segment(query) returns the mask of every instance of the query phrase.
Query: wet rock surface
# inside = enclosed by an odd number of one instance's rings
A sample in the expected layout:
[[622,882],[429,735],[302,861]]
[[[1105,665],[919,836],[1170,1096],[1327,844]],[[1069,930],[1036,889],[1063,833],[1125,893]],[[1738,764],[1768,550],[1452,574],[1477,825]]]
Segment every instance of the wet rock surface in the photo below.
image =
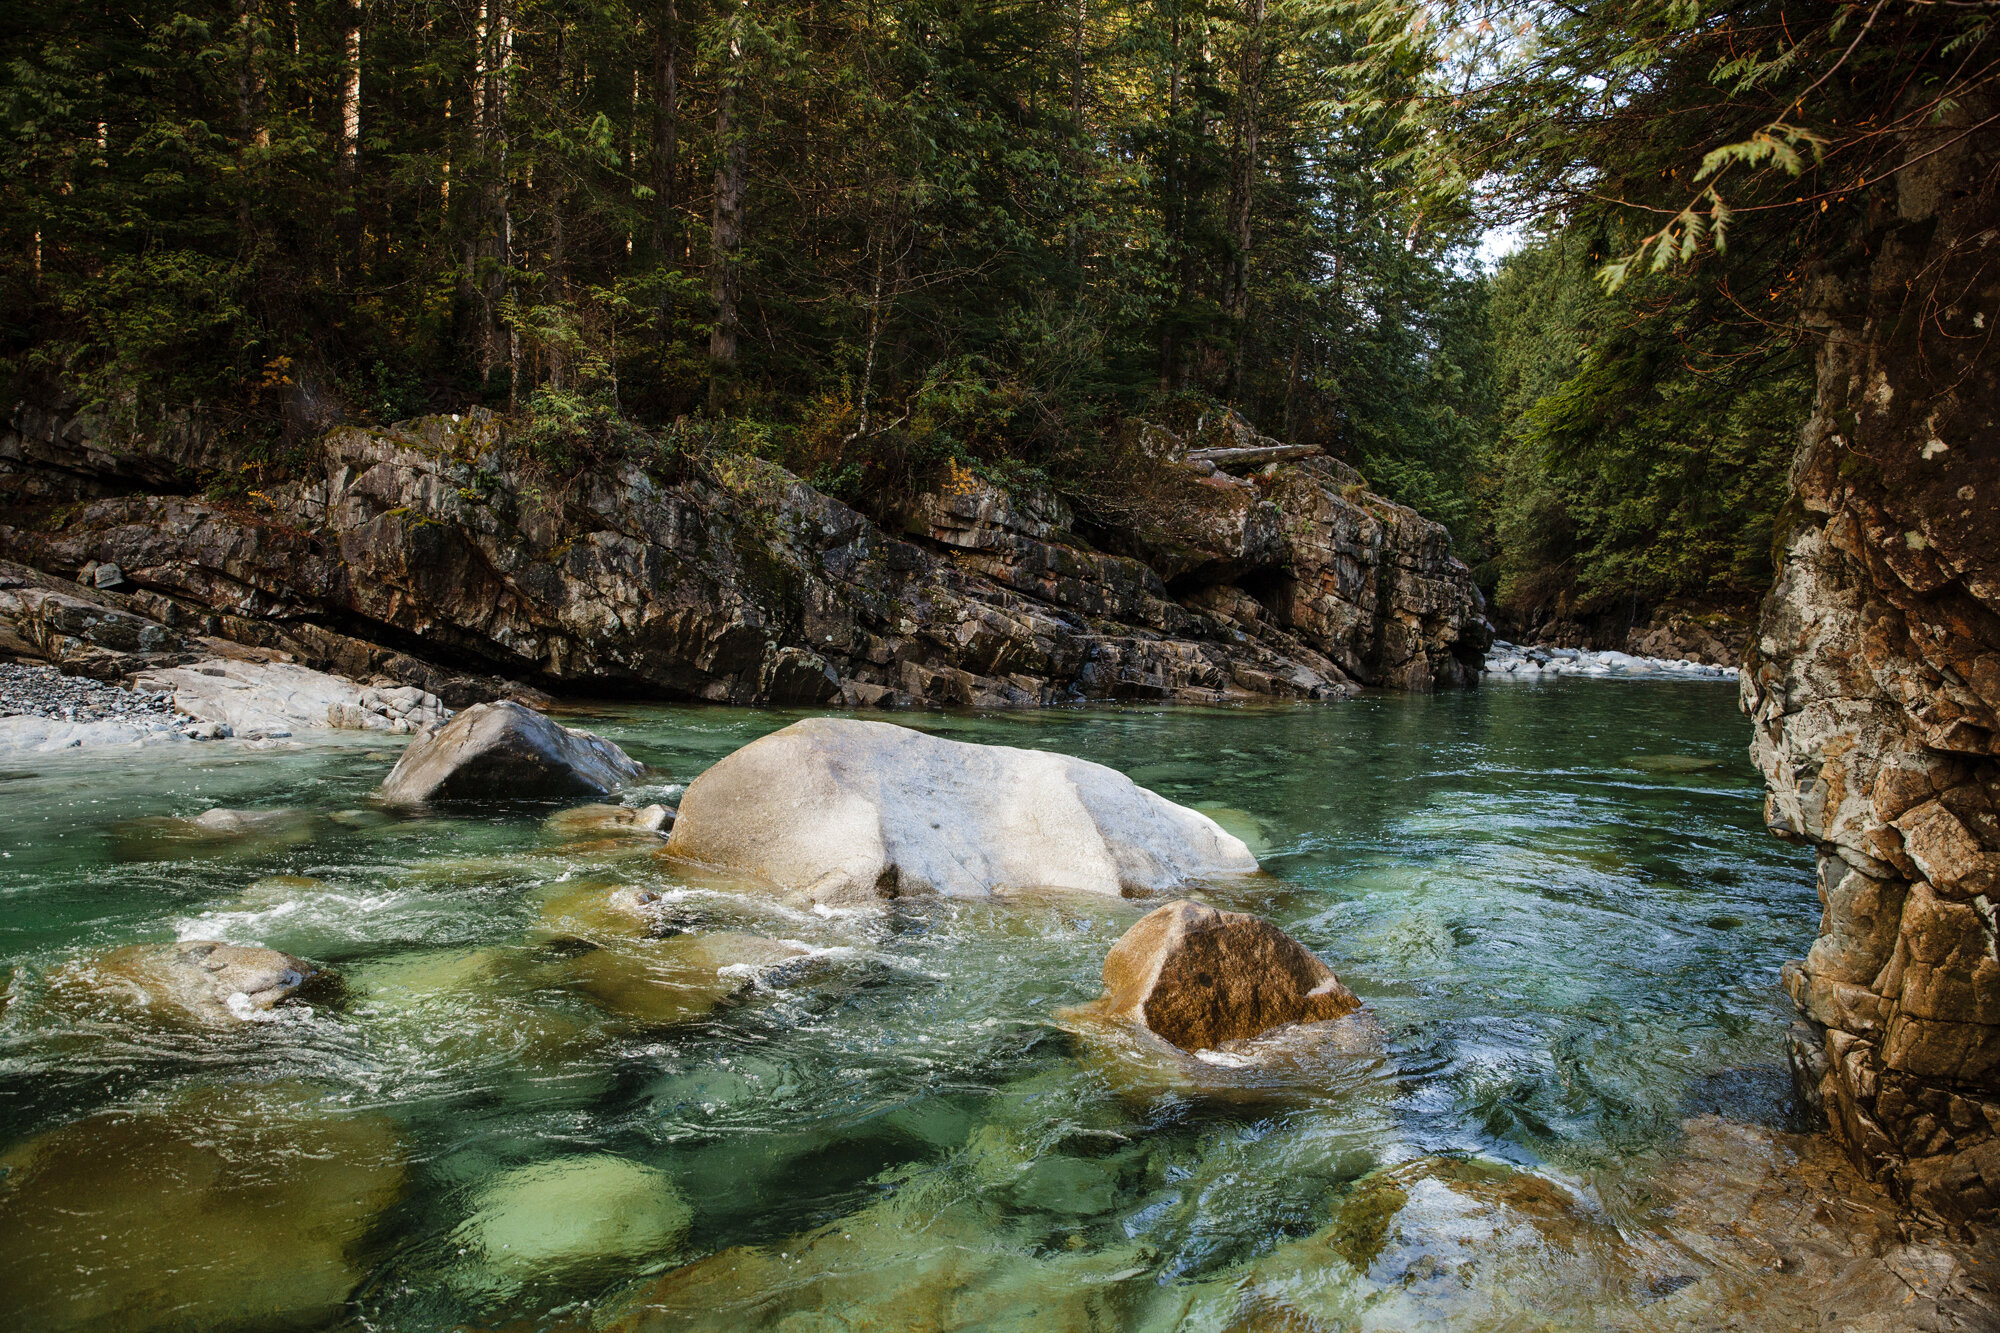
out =
[[[1769,827],[1817,849],[1823,918],[1810,954],[1786,971],[1785,984],[1821,1038],[1799,1045],[1798,1072],[1856,1162],[1923,1210],[1950,1219],[2000,1215],[2000,975],[1993,891],[2000,863],[2000,541],[2000,372],[1979,312],[2000,301],[2000,279],[1977,257],[1996,219],[1992,200],[1957,184],[1983,178],[1995,150],[1990,136],[1966,135],[1901,176],[1901,212],[1878,215],[1847,268],[1821,274],[1813,323],[1834,330],[1819,351],[1817,404],[1792,469],[1795,501],[1779,531],[1782,564],[1743,674],[1742,704],[1755,723],[1753,757],[1767,780]],[[1937,292],[1951,292],[1948,307],[1923,306]]]
[[645,769],[614,744],[588,732],[564,727],[537,711],[510,701],[473,705],[405,750],[377,793],[385,804],[409,807],[444,801],[550,801],[602,796],[638,777]]
[[1361,1003],[1323,961],[1271,923],[1249,914],[1223,911],[1182,899],[1154,910],[1128,930],[1106,956],[1103,972],[1106,994],[1099,1003],[1104,1012],[1137,1024],[1184,1051],[1196,1052],[1256,1038],[1281,1025],[1329,1021],[1357,1011]]
[[1166,890],[1206,877],[1254,872],[1258,865],[1243,843],[1207,817],[1158,796],[1105,766],[1053,753],[949,741],[886,723],[818,717],[802,721],[737,750],[694,780],[682,797],[667,851],[694,862],[750,874],[817,905],[864,904],[913,893],[975,898],[1012,890],[1053,889],[1112,895]]
[[56,990],[72,989],[100,997],[130,1011],[170,1021],[193,1022],[208,1027],[230,1027],[271,1018],[273,1009],[303,992],[329,994],[335,978],[315,965],[272,949],[202,940],[185,940],[170,944],[129,946],[71,966],[58,974]]
[[[170,495],[87,496],[57,524],[33,485],[14,489],[24,503],[0,515],[0,554],[66,575],[111,565],[164,632],[222,634],[358,680],[385,673],[460,707],[479,686],[345,632],[427,644],[427,650],[571,688],[640,688],[659,696],[738,702],[1020,706],[1087,698],[1203,701],[1334,698],[1362,683],[1423,690],[1470,681],[1487,635],[1480,597],[1440,527],[1367,491],[1356,473],[1327,458],[1266,462],[1246,477],[1185,472],[1189,520],[1162,536],[1128,523],[1103,539],[1137,556],[1092,548],[1070,529],[1060,507],[1013,500],[965,474],[963,486],[919,502],[905,532],[892,532],[769,463],[733,454],[630,464],[574,478],[558,495],[521,469],[493,417],[480,413],[328,434],[322,471],[268,489],[256,512]],[[15,466],[81,485],[50,460],[70,446],[62,425],[38,417],[15,428],[38,439]],[[94,454],[116,458],[117,445],[100,439]]]
[[567,1157],[516,1168],[484,1184],[472,1201],[471,1214],[451,1236],[482,1269],[470,1278],[474,1283],[513,1286],[529,1280],[571,1276],[579,1270],[669,1255],[687,1231],[693,1213],[666,1172],[615,1155],[598,1153]]

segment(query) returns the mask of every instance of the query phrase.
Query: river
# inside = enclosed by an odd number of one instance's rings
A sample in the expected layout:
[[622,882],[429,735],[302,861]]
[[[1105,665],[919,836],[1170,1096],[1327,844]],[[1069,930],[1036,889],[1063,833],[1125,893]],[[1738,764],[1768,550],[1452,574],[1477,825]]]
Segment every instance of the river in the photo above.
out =
[[[1148,906],[1126,901],[914,902],[882,915],[804,914],[665,863],[653,844],[545,829],[542,812],[394,819],[366,803],[392,757],[366,736],[262,753],[236,743],[20,759],[0,779],[0,964],[10,979],[0,1050],[0,1302],[12,1327],[783,1327],[1506,1327],[1658,1316],[1728,1267],[1659,1212],[1694,1145],[1770,1141],[1801,1125],[1784,1070],[1781,962],[1804,954],[1818,919],[1809,856],[1766,835],[1734,689],[1707,683],[1578,681],[1296,708],[899,715],[895,720],[959,739],[1053,749],[1100,760],[1249,839],[1271,877],[1212,890],[1212,902],[1270,916],[1326,959],[1381,1020],[1383,1052],[1335,1092],[1257,1101],[1127,1085],[1050,1017],[1096,995],[1103,952]],[[345,994],[234,1029],[183,1025],[121,1009],[96,960],[125,944],[180,938],[264,944],[332,967]],[[728,1001],[673,1023],[587,971],[590,902],[632,886],[656,890],[679,941],[724,929],[795,941],[812,952]],[[607,704],[582,716],[661,775],[626,800],[666,799],[715,759],[801,713]],[[249,838],[196,838],[169,821],[217,806],[302,812]]]

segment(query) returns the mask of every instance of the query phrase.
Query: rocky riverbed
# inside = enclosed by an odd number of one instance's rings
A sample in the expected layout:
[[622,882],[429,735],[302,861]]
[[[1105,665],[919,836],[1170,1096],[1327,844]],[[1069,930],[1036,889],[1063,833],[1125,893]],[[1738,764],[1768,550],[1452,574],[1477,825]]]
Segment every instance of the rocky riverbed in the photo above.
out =
[[1584,649],[1514,644],[1496,639],[1489,649],[1480,675],[1487,680],[1529,680],[1569,676],[1586,677],[1661,677],[1734,681],[1740,677],[1737,667],[1708,664],[1686,659],[1670,659],[1638,656],[1613,650],[1595,651]]
[[[650,769],[585,807],[375,804],[395,761],[369,740],[252,752],[244,743],[8,758],[0,836],[0,1062],[0,1323],[44,1329],[361,1326],[415,1333],[465,1328],[786,1330],[831,1316],[874,1327],[1113,1327],[1141,1333],[1271,1327],[1798,1328],[1981,1328],[2000,1282],[1984,1259],[1923,1230],[1792,1125],[1778,971],[1815,902],[1797,851],[1760,837],[1741,722],[1725,692],[1559,678],[1537,689],[1362,697],[1335,708],[908,714],[932,736],[1085,758],[1220,824],[1268,873],[1220,876],[1191,890],[1206,905],[1267,919],[1328,966],[1364,1009],[1332,1019],[1341,1040],[1129,1058],[1145,1036],[1057,1018],[1107,1000],[1106,961],[1160,899],[1037,891],[807,909],[743,874],[674,857],[662,802],[690,809],[693,784],[796,714],[728,708],[601,707],[584,723]],[[886,829],[902,867],[935,835],[913,801]],[[830,828],[853,810],[821,791],[810,808]]]

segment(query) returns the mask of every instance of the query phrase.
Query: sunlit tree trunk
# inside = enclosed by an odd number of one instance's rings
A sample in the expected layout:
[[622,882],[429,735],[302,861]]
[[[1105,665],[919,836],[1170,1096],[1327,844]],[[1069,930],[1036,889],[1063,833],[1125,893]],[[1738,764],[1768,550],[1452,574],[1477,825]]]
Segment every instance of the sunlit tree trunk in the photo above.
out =
[[1266,0],[1245,0],[1244,19],[1247,28],[1242,51],[1236,113],[1234,170],[1231,179],[1229,229],[1233,252],[1224,306],[1231,325],[1233,352],[1230,380],[1232,394],[1240,392],[1249,339],[1250,282],[1253,211],[1260,138],[1260,97],[1265,64],[1264,39]]
[[735,374],[738,350],[740,282],[740,251],[744,234],[747,137],[740,123],[739,104],[743,74],[744,5],[740,4],[730,21],[727,61],[718,98],[716,126],[717,156],[711,234],[710,277],[716,316],[710,339],[710,407],[719,411],[728,404]]
[[650,183],[653,193],[651,248],[654,258],[678,266],[685,257],[676,212],[678,205],[678,19],[675,0],[664,0],[654,26],[653,39],[654,100],[652,149],[650,157]]

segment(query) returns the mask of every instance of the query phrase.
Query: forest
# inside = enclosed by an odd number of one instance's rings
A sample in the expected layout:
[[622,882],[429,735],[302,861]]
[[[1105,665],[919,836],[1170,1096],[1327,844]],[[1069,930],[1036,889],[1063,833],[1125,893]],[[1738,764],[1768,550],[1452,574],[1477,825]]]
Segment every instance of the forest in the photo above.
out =
[[[1606,269],[1683,205],[1704,150],[1757,135],[1845,44],[1833,8],[1772,3],[1603,7],[1529,30],[1533,8],[1473,7],[1470,44],[1421,6],[1296,0],[1012,0],[1008,3],[662,0],[20,1],[0,19],[0,368],[11,401],[58,401],[126,432],[196,417],[227,437],[240,470],[201,481],[219,496],[254,484],[327,427],[488,405],[553,467],[695,437],[762,455],[863,507],[922,485],[949,463],[1007,484],[1048,484],[1083,501],[1120,483],[1117,441],[1145,420],[1182,424],[1226,407],[1283,441],[1316,444],[1360,468],[1375,489],[1443,523],[1504,617],[1630,616],[1664,601],[1744,607],[1770,582],[1771,519],[1810,396],[1810,358],[1791,309],[1819,214],[1671,240],[1672,264]],[[1823,169],[1813,154],[1738,168],[1753,197],[1788,190]],[[1813,86],[1814,114],[1834,126],[1854,99],[1841,79]],[[1911,5],[1904,38],[1968,21]],[[1476,89],[1513,43],[1528,72]],[[1497,262],[1480,242],[1504,226],[1520,244]],[[1717,105],[1714,68],[1740,85]]]

